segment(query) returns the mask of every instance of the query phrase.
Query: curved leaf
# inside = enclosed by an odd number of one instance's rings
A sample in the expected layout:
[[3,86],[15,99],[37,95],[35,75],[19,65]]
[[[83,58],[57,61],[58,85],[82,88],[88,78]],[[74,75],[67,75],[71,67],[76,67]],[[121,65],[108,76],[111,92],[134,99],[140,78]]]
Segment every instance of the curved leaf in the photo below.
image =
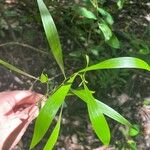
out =
[[108,25],[107,24],[103,19],[99,24],[98,22],[98,25],[103,34],[105,38],[105,41],[111,40],[110,39],[112,36],[112,32]]
[[43,25],[46,35],[48,42],[51,48],[51,50],[58,64],[61,69],[61,72],[62,70],[63,74],[65,74],[64,72],[64,68],[63,59],[61,46],[59,36],[54,22],[46,6],[43,1],[44,0],[37,0],[38,5],[40,12]]
[[111,39],[107,41],[107,44],[112,47],[117,49],[120,48],[120,43],[117,37],[113,34],[111,38],[109,38]]
[[95,131],[95,132],[100,140],[106,145],[108,145],[110,141],[110,132],[108,124],[102,112],[99,108],[93,96],[92,95],[91,90],[90,92],[86,85],[84,85],[85,90],[76,91],[78,90],[73,90],[74,95],[75,94],[87,103],[88,111],[89,115],[92,125],[92,126]]
[[94,13],[88,10],[84,7],[78,7],[76,11],[80,14],[79,15],[86,17],[84,18],[92,19],[96,20],[97,19],[95,15],[93,14]]
[[127,120],[121,115],[113,109],[107,105],[98,100],[95,99],[96,102],[100,110],[106,115],[111,118],[124,125],[128,126],[132,126],[128,120]]
[[[98,109],[100,109],[102,113],[111,118],[124,125],[128,126],[132,126],[128,120],[127,120],[121,115],[113,109],[107,105],[98,100],[94,98],[93,102],[94,101],[95,101],[97,105]],[[85,90],[83,89],[79,90],[71,90],[72,92],[85,102],[87,103],[87,98],[85,96]],[[91,93],[92,95],[92,91],[90,91]]]
[[59,133],[60,129],[61,118],[62,112],[61,110],[58,121],[54,129],[53,130],[51,135],[46,144],[44,148],[44,150],[52,150],[58,138]]
[[122,9],[124,4],[125,0],[117,0],[117,5],[119,9]]
[[23,75],[29,77],[33,79],[36,79],[37,81],[37,78],[23,71],[8,63],[0,59],[0,64],[9,69]]
[[61,86],[54,94],[49,97],[44,106],[41,110],[39,114],[37,119],[36,120],[34,131],[33,137],[30,148],[31,149],[42,139],[49,127],[58,110],[64,101],[65,98],[70,88],[75,77],[74,75],[73,77],[69,79],[67,83]]
[[124,68],[131,68],[144,69],[150,71],[150,66],[144,61],[138,58],[130,57],[117,57],[119,58],[114,58],[106,60],[97,64],[87,67],[85,69],[78,71],[81,72],[90,71],[92,70],[107,69]]
[[139,125],[135,124],[129,129],[128,133],[129,135],[129,136],[133,137],[138,135],[140,133],[140,129]]
[[109,145],[110,139],[110,132],[108,124],[102,112],[98,107],[96,103],[94,101],[92,102],[87,105],[88,107],[88,111],[89,115],[92,125],[93,129],[94,129],[96,134],[100,140],[101,140],[103,144],[108,145]]
[[109,13],[105,10],[101,8],[98,8],[98,12],[102,15],[107,23],[111,25],[114,23],[112,16],[109,14],[111,13]]

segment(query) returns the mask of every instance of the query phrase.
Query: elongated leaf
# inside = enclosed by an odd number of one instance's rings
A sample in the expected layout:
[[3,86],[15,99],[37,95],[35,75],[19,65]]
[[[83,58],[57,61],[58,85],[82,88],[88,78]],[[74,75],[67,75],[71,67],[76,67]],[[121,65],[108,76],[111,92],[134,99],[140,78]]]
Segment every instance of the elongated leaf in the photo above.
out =
[[96,102],[99,108],[104,114],[113,119],[122,124],[127,126],[131,126],[130,122],[127,120],[121,115],[113,109],[107,105],[103,103],[98,100],[95,99]]
[[110,139],[110,132],[108,124],[102,112],[98,107],[96,103],[94,101],[89,104],[88,105],[88,111],[89,115],[92,125],[93,129],[94,129],[96,134],[100,140],[101,140],[103,144],[108,145],[109,145]]
[[[93,100],[97,103],[98,110],[99,108],[102,112],[104,114],[120,123],[127,126],[131,126],[130,122],[127,120],[121,115],[113,109],[107,105],[96,99]],[[71,90],[71,91],[85,102],[87,103],[87,98],[85,96],[85,90],[83,89],[79,90]],[[92,91],[90,91],[91,93],[92,95]]]
[[111,13],[109,13],[105,10],[101,8],[98,8],[98,12],[102,15],[107,23],[111,25],[114,23],[112,16],[109,14]]
[[51,48],[51,50],[57,62],[63,73],[64,75],[64,68],[63,59],[61,46],[59,36],[54,22],[46,6],[43,1],[44,0],[37,0],[39,9],[40,11],[42,21],[43,25],[46,35],[48,42]]
[[108,41],[112,36],[112,31],[111,30],[105,21],[102,20],[100,24],[99,22],[98,25],[103,34],[105,38],[105,41]]
[[7,68],[13,71],[23,75],[29,77],[33,79],[37,79],[37,78],[23,71],[8,63],[0,59],[0,65],[2,65]]
[[77,11],[80,15],[86,17],[84,18],[92,19],[96,20],[97,19],[95,15],[93,14],[94,13],[88,10],[84,7],[79,7],[77,10]]
[[112,47],[117,49],[120,48],[120,43],[118,39],[115,35],[111,35],[113,36],[110,38],[111,39],[107,41],[108,45]]
[[122,68],[131,68],[144,69],[150,71],[150,66],[144,61],[138,58],[130,57],[117,57],[119,58],[114,58],[106,60],[97,64],[87,67],[85,67],[87,68],[80,71],[79,72],[91,71],[92,70],[107,69]]
[[69,79],[67,83],[61,86],[54,94],[49,97],[46,103],[42,109],[41,110],[36,121],[34,131],[33,137],[30,148],[32,148],[42,139],[49,127],[58,110],[64,101],[65,98],[68,92],[75,77],[74,75],[73,77]]
[[85,89],[79,92],[75,91],[74,92],[76,95],[82,99],[87,103],[89,116],[94,130],[95,130],[95,132],[100,140],[106,145],[108,145],[110,141],[110,132],[109,127],[105,118],[101,110],[99,109],[97,104],[93,96],[92,95],[91,90],[90,92],[86,85],[84,85],[84,87]]
[[58,138],[59,133],[60,129],[61,118],[62,112],[61,112],[57,123],[54,129],[53,130],[51,135],[46,144],[44,148],[44,150],[52,150]]

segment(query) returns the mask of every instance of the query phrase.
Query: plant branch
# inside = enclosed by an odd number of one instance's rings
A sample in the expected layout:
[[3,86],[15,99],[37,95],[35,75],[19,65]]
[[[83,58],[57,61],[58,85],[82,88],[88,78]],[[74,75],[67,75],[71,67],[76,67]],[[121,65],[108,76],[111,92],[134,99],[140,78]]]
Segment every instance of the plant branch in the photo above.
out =
[[6,43],[0,44],[0,47],[2,47],[10,45],[16,45],[29,48],[37,52],[41,53],[45,55],[50,55],[48,53],[44,51],[34,47],[30,45],[24,43],[14,42],[8,42]]

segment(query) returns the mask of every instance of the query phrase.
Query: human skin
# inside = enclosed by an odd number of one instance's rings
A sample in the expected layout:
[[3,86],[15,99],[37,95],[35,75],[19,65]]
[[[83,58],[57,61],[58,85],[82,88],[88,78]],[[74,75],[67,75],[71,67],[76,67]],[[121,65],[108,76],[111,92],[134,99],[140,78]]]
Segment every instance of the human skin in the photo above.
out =
[[34,92],[22,90],[23,91],[14,91],[0,92],[0,150],[10,150],[18,143],[25,132],[27,128],[31,121],[37,117],[39,110],[37,104],[37,103],[42,97],[42,95]]

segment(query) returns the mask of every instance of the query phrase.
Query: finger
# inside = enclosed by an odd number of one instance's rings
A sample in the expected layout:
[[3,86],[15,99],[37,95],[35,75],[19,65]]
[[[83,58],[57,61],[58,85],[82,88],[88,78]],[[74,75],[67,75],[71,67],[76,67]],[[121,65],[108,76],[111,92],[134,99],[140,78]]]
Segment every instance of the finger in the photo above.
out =
[[32,94],[28,96],[27,96],[23,99],[19,101],[18,101],[17,105],[30,104],[34,104],[40,100],[41,98],[42,100],[43,95],[42,95],[38,93],[32,92]]
[[0,148],[1,150],[5,149],[3,148],[4,144],[7,140],[7,139],[14,129],[21,124],[22,121],[18,118],[14,118],[10,119],[11,118],[8,119],[6,118],[0,121],[0,135],[3,135],[1,136],[0,137]]
[[[11,149],[18,143],[26,130],[31,121],[36,117],[38,112],[38,108],[36,106],[32,105],[31,106],[25,109],[21,112],[20,113],[16,112],[19,114],[14,114],[13,118],[11,118],[11,121],[9,123],[9,127],[8,129],[8,124],[7,126],[8,130],[7,128],[4,132],[4,130],[1,131],[6,133],[4,133],[5,135],[5,139],[4,137],[0,137],[2,139],[1,141],[3,141],[2,144],[3,145],[2,150]],[[1,142],[0,141],[0,146],[1,146]],[[2,133],[0,133],[0,134],[4,134]]]
[[15,106],[17,102],[25,98],[26,97],[30,96],[31,95],[33,94],[29,91],[8,91],[6,92],[1,92],[0,95],[0,115],[2,115],[8,112],[9,111],[11,111],[14,106]]
[[34,92],[22,90],[23,91],[9,91],[0,93],[0,115],[3,115],[11,111],[12,111],[12,110],[16,105],[25,104],[31,104],[35,103],[36,100],[41,97],[41,95]]

